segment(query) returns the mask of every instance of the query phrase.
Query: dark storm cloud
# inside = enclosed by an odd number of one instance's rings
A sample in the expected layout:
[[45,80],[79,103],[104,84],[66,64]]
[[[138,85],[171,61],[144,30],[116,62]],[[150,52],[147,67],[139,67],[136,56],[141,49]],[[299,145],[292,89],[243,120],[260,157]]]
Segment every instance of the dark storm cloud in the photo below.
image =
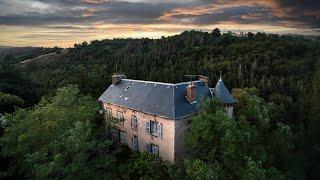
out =
[[293,21],[302,22],[311,27],[320,27],[320,1],[318,0],[279,0],[278,3],[280,9],[288,9],[288,11],[287,15],[288,15],[287,19]]
[[40,1],[45,3],[49,2],[49,7],[54,5],[59,8],[53,12],[49,13],[37,12],[29,12],[22,14],[11,14],[0,16],[0,25],[22,25],[26,26],[31,25],[63,24],[70,23],[88,23],[92,22],[121,23],[139,23],[143,24],[150,23],[154,23],[158,22],[157,18],[161,16],[164,12],[176,7],[178,7],[174,4],[163,3],[157,4],[152,4],[141,2],[134,2],[136,3],[120,1],[118,2],[115,1],[97,4],[85,2],[78,3],[74,0],[70,0],[65,2],[65,4],[62,4],[63,0],[55,0],[54,2],[50,1]]
[[98,7],[99,12],[98,10],[94,15],[96,19],[96,20],[100,20],[105,22],[120,23],[138,23],[144,24],[149,23],[153,23],[160,22],[156,19],[159,17],[165,12],[173,8],[177,7],[176,5],[163,3],[164,4],[151,4],[140,2],[133,3],[127,2],[110,2],[106,4]]
[[[263,0],[259,1],[249,0],[204,0],[170,1],[166,0],[150,1],[140,1],[92,0],[27,0],[23,1],[15,0],[5,2],[0,0],[0,25],[31,26],[39,26],[63,24],[90,24],[96,22],[119,24],[143,24],[166,23],[189,23],[205,25],[206,24],[214,24],[222,22],[232,22],[240,24],[254,24],[283,25],[287,27],[304,26],[314,28],[320,27],[320,1],[304,0]],[[26,7],[29,3],[30,7]]]
[[270,13],[265,9],[261,7],[239,6],[241,7],[236,7],[224,8],[219,11],[221,12],[216,13],[201,15],[202,16],[197,16],[195,20],[195,23],[204,24],[214,24],[225,21],[231,21],[245,23],[250,23],[255,22],[258,20],[266,20]]
[[179,8],[165,13],[161,18],[169,21],[176,22],[182,21],[184,19],[191,19],[194,24],[214,24],[224,22],[232,22],[240,24],[256,24],[279,25],[287,27],[303,27],[316,28],[320,26],[320,2],[292,0],[262,0],[258,1],[254,0],[216,0],[206,5],[190,8]]

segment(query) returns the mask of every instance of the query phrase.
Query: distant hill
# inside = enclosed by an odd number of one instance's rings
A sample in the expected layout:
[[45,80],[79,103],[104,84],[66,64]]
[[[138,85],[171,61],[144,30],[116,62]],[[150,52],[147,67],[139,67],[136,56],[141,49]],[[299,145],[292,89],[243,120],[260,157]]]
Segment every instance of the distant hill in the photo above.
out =
[[9,46],[0,46],[0,54],[5,51],[9,49],[9,48],[13,48]]
[[12,47],[0,46],[0,63],[14,64],[33,58],[46,54],[62,50],[62,48],[55,47],[53,48],[33,47]]
[[49,53],[45,54],[32,58],[25,60],[20,62],[20,64],[24,65],[32,63],[46,63],[51,62],[66,54],[67,54],[68,50],[67,49],[64,49],[56,51]]

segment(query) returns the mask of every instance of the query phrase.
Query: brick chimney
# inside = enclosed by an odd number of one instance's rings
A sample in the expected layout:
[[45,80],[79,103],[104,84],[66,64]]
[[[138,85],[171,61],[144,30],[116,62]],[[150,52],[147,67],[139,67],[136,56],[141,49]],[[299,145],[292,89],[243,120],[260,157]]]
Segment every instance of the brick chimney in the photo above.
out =
[[186,98],[189,103],[192,103],[196,101],[196,86],[193,81],[187,86],[186,91]]
[[199,80],[203,82],[204,84],[208,86],[208,77],[207,76],[199,75],[198,76]]
[[112,84],[115,85],[119,83],[122,79],[126,78],[127,77],[123,74],[115,74],[113,75],[112,76]]

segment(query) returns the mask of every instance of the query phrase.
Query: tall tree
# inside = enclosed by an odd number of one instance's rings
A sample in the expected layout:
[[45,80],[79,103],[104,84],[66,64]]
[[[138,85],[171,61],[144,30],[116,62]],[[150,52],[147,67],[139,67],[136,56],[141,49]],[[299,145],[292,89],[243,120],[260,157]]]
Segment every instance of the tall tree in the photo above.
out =
[[47,179],[48,178],[70,178],[74,177],[85,178],[92,178],[113,177],[112,171],[115,159],[111,154],[110,145],[113,143],[106,137],[99,137],[102,139],[97,140],[93,133],[91,122],[95,119],[95,115],[98,110],[97,104],[95,100],[88,96],[84,96],[79,93],[79,89],[74,86],[68,86],[57,90],[56,94],[53,98],[47,99],[42,99],[40,103],[33,108],[28,110],[23,109],[19,110],[13,114],[5,116],[5,131],[1,140],[5,157],[14,158],[11,162],[11,167],[7,170],[7,175],[15,175],[19,174],[21,177]]
[[[273,149],[283,147],[282,153],[287,153],[292,147],[290,142],[291,134],[290,128],[282,124],[278,124],[275,130],[270,129],[269,119],[267,107],[263,102],[262,99],[255,94],[256,90],[252,89],[247,89],[241,90],[239,89],[234,92],[239,102],[235,118],[229,118],[218,100],[208,101],[202,111],[192,119],[190,130],[186,136],[186,149],[187,147],[186,157],[192,161],[187,161],[187,167],[191,168],[186,171],[204,171],[217,178],[238,179],[271,179],[269,178],[284,179],[284,174],[280,171],[284,168],[274,160]],[[268,139],[272,134],[274,138],[282,137],[275,143]],[[193,178],[192,173],[188,174]],[[211,171],[206,171],[207,169],[211,169]],[[276,157],[281,157],[282,154]]]

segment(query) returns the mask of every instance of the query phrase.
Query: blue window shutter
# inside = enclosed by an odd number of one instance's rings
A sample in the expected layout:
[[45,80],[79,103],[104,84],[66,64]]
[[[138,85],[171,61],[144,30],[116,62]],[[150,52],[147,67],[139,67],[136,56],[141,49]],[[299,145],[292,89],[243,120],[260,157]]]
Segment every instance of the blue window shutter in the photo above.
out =
[[124,136],[124,132],[122,131],[120,131],[120,142],[123,143],[125,142]]
[[158,138],[162,139],[162,124],[158,123],[157,126],[157,132]]
[[149,134],[150,134],[150,122],[148,122],[150,121],[146,122],[145,126],[146,130],[146,133]]
[[135,129],[138,128],[137,119],[137,117],[132,115],[131,120],[131,128]]
[[139,148],[138,143],[138,139],[139,138],[135,137],[133,139],[133,148],[134,150],[138,150]]
[[146,144],[146,151],[150,153],[152,152],[151,148],[151,144]]
[[152,154],[158,155],[159,153],[159,146],[155,145],[153,145],[152,148]]

